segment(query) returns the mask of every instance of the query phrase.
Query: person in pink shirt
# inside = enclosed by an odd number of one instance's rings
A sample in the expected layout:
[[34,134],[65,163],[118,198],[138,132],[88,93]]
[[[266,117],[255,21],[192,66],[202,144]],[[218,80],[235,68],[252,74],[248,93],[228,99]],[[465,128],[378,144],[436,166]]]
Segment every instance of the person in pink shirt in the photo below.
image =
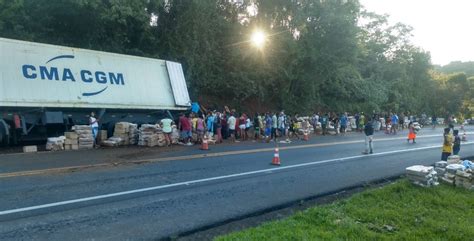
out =
[[198,143],[202,143],[202,142],[206,128],[206,125],[204,120],[203,117],[198,117],[196,124],[197,139]]

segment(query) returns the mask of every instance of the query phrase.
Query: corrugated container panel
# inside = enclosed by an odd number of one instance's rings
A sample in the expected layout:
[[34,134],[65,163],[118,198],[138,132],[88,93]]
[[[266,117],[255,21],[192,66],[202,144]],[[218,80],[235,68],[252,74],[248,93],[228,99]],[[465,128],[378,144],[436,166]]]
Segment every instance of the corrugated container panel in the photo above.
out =
[[[176,105],[165,60],[138,57],[66,47],[13,40],[0,38],[0,106],[37,107],[76,107],[99,108],[140,109],[185,109]],[[179,89],[181,97],[187,94],[187,89]],[[181,73],[173,73],[179,77]]]
[[186,83],[181,64],[176,62],[166,61],[166,63],[174,96],[175,104],[179,106],[189,106],[192,104],[191,103]]

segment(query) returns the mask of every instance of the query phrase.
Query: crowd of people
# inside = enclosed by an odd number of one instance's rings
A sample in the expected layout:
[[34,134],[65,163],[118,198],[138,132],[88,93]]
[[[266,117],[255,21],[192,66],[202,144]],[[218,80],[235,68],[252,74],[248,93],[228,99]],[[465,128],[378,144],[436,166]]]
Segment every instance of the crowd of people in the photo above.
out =
[[[373,154],[373,138],[374,132],[384,129],[386,134],[397,134],[397,131],[409,129],[407,140],[409,142],[416,143],[416,134],[421,128],[416,116],[403,114],[399,116],[395,113],[374,114],[368,118],[363,112],[350,115],[346,112],[342,113],[315,113],[311,116],[301,117],[297,114],[288,116],[284,111],[277,112],[255,113],[252,118],[246,113],[238,113],[234,110],[230,110],[226,107],[224,111],[217,111],[182,113],[177,121],[177,128],[180,132],[180,140],[187,145],[193,145],[193,143],[202,143],[204,139],[215,139],[215,143],[222,143],[227,139],[233,142],[247,141],[248,140],[270,142],[277,142],[279,138],[286,142],[291,142],[291,138],[302,139],[301,135],[307,135],[311,133],[326,135],[330,133],[336,135],[340,134],[345,135],[347,128],[365,133],[365,150],[362,154]],[[444,137],[442,155],[442,160],[447,160],[448,156],[459,154],[461,142],[458,130],[454,130],[453,119],[450,115],[445,123],[449,126],[444,129]],[[172,144],[171,137],[175,121],[167,117],[161,120],[160,124],[168,146]],[[98,119],[94,118],[96,114],[92,113],[89,120],[95,139],[98,131]],[[433,115],[431,123],[434,129],[438,123],[437,117]],[[426,124],[426,115],[421,115],[421,120]]]
[[[320,129],[322,135],[327,135],[330,129],[334,129],[336,134],[345,133],[349,122],[347,113],[342,113],[339,115],[327,113],[322,115],[318,113],[310,117],[301,117],[297,114],[292,116],[287,114],[283,111],[278,112],[256,113],[252,116],[245,113],[238,113],[234,110],[229,111],[210,111],[205,114],[192,113],[188,114],[181,114],[177,124],[181,134],[182,141],[189,143],[193,140],[193,133],[196,133],[194,140],[197,143],[201,143],[204,138],[214,138],[218,144],[227,139],[233,142],[237,142],[250,140],[257,141],[261,140],[266,142],[275,141],[281,138],[285,141],[289,141],[294,138],[301,139],[303,134]],[[360,122],[363,124],[363,114]]]
[[[216,143],[221,143],[227,139],[233,142],[237,142],[250,140],[255,141],[273,142],[282,141],[289,142],[293,139],[301,139],[302,135],[312,133],[326,135],[330,133],[336,135],[344,135],[348,127],[353,130],[365,133],[365,141],[366,147],[363,154],[373,154],[373,136],[375,131],[384,130],[386,134],[394,134],[408,128],[407,142],[416,143],[416,136],[421,127],[416,116],[403,114],[399,116],[395,113],[374,114],[369,117],[362,112],[350,115],[346,112],[342,113],[316,113],[310,116],[301,117],[297,114],[289,115],[283,111],[277,112],[255,113],[252,117],[246,113],[238,113],[234,110],[226,111],[210,111],[204,114],[192,113],[187,115],[183,113],[179,118],[178,125],[182,140],[190,146],[192,141],[200,144],[204,138],[214,138]],[[459,131],[454,129],[453,124],[449,123],[450,128],[445,129],[442,160],[446,159],[450,155],[459,153],[460,147]],[[437,123],[436,117],[432,117],[436,124],[432,124],[435,128]],[[196,134],[194,139],[192,133]]]
[[[216,143],[221,143],[225,140],[236,142],[251,140],[268,142],[282,140],[289,142],[293,139],[301,139],[303,134],[312,132],[323,135],[331,134],[340,135],[344,135],[349,128],[356,131],[363,132],[366,128],[366,124],[370,123],[375,132],[384,129],[386,134],[397,134],[397,132],[405,129],[409,129],[408,142],[416,143],[416,134],[419,129],[418,121],[421,119],[415,116],[402,113],[398,117],[397,113],[375,113],[369,116],[362,112],[350,114],[346,112],[340,113],[329,112],[323,114],[318,112],[309,116],[289,115],[282,111],[277,112],[255,113],[252,116],[246,113],[238,113],[234,110],[230,110],[226,107],[223,111],[192,112],[188,114],[182,113],[177,121],[178,128],[181,134],[181,140],[185,143],[201,143],[204,138],[214,138]],[[168,119],[162,124],[168,127],[171,125],[170,120]]]

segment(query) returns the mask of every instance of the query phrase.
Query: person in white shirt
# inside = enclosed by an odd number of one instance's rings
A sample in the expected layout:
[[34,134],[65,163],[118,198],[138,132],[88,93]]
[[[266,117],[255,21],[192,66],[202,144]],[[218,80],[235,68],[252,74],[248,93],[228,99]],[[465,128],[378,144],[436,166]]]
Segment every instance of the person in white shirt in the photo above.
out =
[[89,118],[89,124],[92,130],[92,132],[94,140],[94,146],[96,146],[96,140],[98,133],[99,127],[98,123],[98,119],[95,118],[95,114],[96,113],[92,112]]
[[278,129],[280,133],[280,135],[283,139],[286,135],[286,131],[285,133],[286,128],[285,121],[286,115],[285,117],[283,110],[278,117]]
[[232,141],[235,142],[236,142],[235,137],[235,132],[236,118],[234,117],[234,113],[231,113],[231,114],[227,121],[228,126],[229,130],[229,133]]
[[314,133],[316,133],[316,130],[318,126],[319,118],[319,113],[315,113],[312,118],[312,122],[311,123],[313,127]]
[[172,143],[172,137],[171,139],[172,130],[172,126],[174,123],[172,119],[168,118],[165,118],[160,121],[160,122],[162,129],[162,130],[164,134],[167,146],[170,147]]

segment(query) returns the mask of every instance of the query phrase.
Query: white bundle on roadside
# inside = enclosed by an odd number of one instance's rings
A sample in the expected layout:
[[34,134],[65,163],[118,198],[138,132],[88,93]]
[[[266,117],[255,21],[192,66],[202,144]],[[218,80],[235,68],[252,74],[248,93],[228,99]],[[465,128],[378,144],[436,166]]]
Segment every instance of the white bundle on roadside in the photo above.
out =
[[459,164],[448,164],[450,165],[446,165],[445,169],[446,171],[441,179],[444,182],[451,185],[455,185],[455,182],[456,172],[463,169],[463,166]]
[[447,162],[449,164],[457,164],[461,163],[461,159],[459,155],[452,155],[448,157]]
[[469,190],[474,191],[474,170],[472,169],[467,169],[465,170],[460,170],[456,171],[455,181],[455,185],[458,187],[464,188]]
[[437,172],[438,178],[442,178],[445,175],[446,171],[447,162],[445,161],[439,161],[435,163],[435,171]]
[[415,165],[406,168],[406,173],[407,177],[413,184],[425,187],[435,186],[439,184],[437,174],[433,167],[429,166]]
[[64,143],[66,139],[66,137],[65,136],[61,136],[59,137],[53,137],[47,138],[46,149],[46,150],[55,151],[64,150]]

